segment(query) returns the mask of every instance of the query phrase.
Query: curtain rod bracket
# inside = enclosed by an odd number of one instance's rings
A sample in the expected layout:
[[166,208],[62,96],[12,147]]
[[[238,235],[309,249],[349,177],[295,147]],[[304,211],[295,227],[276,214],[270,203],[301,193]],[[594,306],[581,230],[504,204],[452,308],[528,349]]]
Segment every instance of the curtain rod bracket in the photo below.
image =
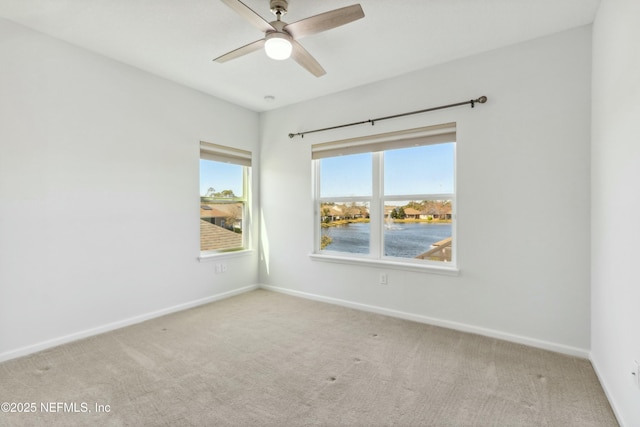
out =
[[470,104],[471,108],[475,108],[475,103],[486,103],[488,99],[486,96],[482,96],[477,99],[458,103],[435,107],[404,113],[357,122],[340,125],[319,129],[296,133],[289,133],[288,135],[290,139],[296,136],[301,136],[303,139],[305,134],[330,130],[368,123],[374,126],[376,121],[389,120],[387,119],[397,118],[422,113],[443,109],[455,107],[463,105]]

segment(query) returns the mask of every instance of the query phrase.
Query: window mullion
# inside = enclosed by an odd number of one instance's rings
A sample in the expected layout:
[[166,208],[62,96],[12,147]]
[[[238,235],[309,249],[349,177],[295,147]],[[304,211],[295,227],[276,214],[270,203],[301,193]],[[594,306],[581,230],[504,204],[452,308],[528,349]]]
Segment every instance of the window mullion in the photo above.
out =
[[320,203],[321,205],[320,196],[320,182],[321,178],[320,169],[320,160],[312,160],[312,175],[313,173],[312,192],[313,196],[312,198],[314,218],[314,235],[312,252],[314,253],[320,250],[321,242],[321,220]]
[[384,209],[382,200],[384,176],[383,175],[383,152],[374,152],[372,155],[372,197],[370,211],[370,254],[377,259],[382,257],[383,240],[382,226],[384,214]]
[[249,181],[251,178],[250,169],[247,167],[243,167],[243,192],[242,213],[242,219],[241,223],[242,231],[242,242],[243,248],[250,247],[250,234],[248,228],[250,217],[250,190]]

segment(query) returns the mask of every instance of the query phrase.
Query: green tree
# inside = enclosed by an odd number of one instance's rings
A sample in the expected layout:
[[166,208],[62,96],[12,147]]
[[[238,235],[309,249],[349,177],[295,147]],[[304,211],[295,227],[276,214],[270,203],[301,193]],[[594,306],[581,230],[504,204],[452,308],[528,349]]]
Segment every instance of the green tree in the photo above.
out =
[[423,209],[423,204],[420,203],[415,201],[411,201],[404,207],[407,208],[412,208],[422,212]]
[[330,208],[323,206],[322,209],[322,222],[327,223],[331,222],[330,212]]
[[362,212],[358,209],[360,208],[354,204],[356,203],[350,203],[352,204],[346,206],[345,212],[345,216],[349,218],[349,219],[353,219]]
[[220,192],[215,194],[216,197],[221,198],[234,198],[236,197],[233,191],[234,190],[224,190]]
[[323,249],[327,246],[332,243],[332,238],[327,235],[323,235],[321,236],[321,240],[320,245],[322,250]]

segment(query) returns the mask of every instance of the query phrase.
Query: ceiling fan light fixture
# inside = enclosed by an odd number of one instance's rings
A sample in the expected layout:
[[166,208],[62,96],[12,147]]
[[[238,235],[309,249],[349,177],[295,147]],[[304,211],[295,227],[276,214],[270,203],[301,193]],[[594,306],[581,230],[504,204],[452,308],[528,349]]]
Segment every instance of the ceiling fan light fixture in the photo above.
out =
[[290,58],[292,51],[292,44],[288,35],[281,32],[272,32],[266,35],[266,40],[264,45],[265,51],[268,57],[275,60],[284,60]]
[[269,0],[270,8],[276,17],[276,21],[268,22],[242,2],[246,0],[220,0],[245,19],[251,24],[265,34],[264,38],[260,39],[236,49],[214,59],[215,62],[223,63],[228,61],[262,49],[263,47],[268,57],[277,60],[284,60],[290,57],[297,63],[316,77],[321,77],[327,73],[314,57],[299,43],[298,39],[332,29],[365,17],[364,13],[359,3],[315,15],[289,24],[281,20],[282,16],[286,14],[289,0]]

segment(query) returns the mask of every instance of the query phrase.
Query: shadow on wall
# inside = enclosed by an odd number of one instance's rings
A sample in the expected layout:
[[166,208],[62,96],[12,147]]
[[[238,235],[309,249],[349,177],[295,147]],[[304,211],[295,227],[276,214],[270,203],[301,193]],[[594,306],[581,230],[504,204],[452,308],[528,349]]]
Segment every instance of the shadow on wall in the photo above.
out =
[[267,275],[269,275],[269,242],[268,233],[264,216],[263,210],[261,208],[260,213],[260,259],[264,261],[264,263]]

